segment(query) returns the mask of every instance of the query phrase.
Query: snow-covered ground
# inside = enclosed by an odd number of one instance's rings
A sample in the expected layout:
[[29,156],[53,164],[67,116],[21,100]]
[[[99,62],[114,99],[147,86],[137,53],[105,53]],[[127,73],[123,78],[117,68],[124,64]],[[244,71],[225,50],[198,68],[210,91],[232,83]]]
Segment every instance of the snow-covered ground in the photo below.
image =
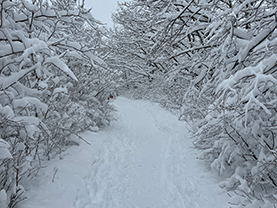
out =
[[196,152],[192,147],[191,141],[185,127],[185,123],[180,121],[170,113],[160,108],[158,104],[145,101],[136,101],[119,97],[113,103],[117,109],[116,119],[111,126],[100,132],[95,133],[87,132],[82,135],[91,145],[83,143],[78,146],[73,146],[66,151],[61,159],[56,159],[47,163],[47,167],[42,170],[36,179],[30,182],[30,186],[27,195],[28,199],[17,207],[22,208],[227,208],[229,197],[218,187],[216,177],[206,170],[203,162],[196,159]]

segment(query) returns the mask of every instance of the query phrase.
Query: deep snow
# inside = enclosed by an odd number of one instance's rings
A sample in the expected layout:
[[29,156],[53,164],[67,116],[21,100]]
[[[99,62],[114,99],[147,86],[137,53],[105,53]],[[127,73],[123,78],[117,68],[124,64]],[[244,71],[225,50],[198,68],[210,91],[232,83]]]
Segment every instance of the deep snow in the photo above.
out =
[[116,119],[107,129],[96,133],[86,132],[82,135],[91,145],[83,143],[78,146],[71,147],[61,157],[46,163],[47,167],[41,170],[37,178],[31,181],[27,193],[28,199],[20,204],[18,208],[227,208],[229,198],[226,193],[218,187],[216,177],[207,170],[203,162],[196,159],[196,151],[192,147],[191,140],[183,122],[179,121],[175,116],[161,108],[157,104],[146,101],[131,100],[120,97],[113,102],[117,110]]

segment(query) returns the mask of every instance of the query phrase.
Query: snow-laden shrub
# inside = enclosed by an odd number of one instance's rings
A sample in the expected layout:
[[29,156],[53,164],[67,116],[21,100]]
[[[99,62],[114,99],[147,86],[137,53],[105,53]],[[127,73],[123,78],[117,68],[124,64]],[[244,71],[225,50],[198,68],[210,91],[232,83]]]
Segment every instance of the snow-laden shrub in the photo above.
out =
[[211,77],[201,89],[198,103],[203,103],[207,97],[211,100],[206,103],[204,113],[197,125],[195,136],[196,140],[195,144],[202,152],[202,157],[221,175],[227,178],[221,185],[229,190],[235,191],[241,200],[237,204],[252,206],[265,203],[263,201],[277,202],[275,195],[277,186],[276,163],[277,158],[275,141],[276,133],[276,86],[277,82],[276,67],[277,54],[276,31],[277,24],[274,6],[277,2],[271,1],[246,1],[241,3],[234,3],[232,8],[226,8],[225,12],[220,12],[211,27],[210,38],[209,42],[215,44],[221,42],[220,46],[211,50],[211,55],[217,58],[213,60],[214,71]]
[[32,165],[32,161],[37,158],[39,153],[38,149],[40,145],[39,142],[38,135],[40,131],[40,122],[37,118],[30,116],[26,116],[22,117],[16,116],[11,108],[7,104],[4,108],[0,103],[0,138],[0,186],[4,198],[5,195],[5,202],[1,202],[11,207],[14,206],[17,202],[21,200],[24,192],[24,188],[20,185],[20,181],[25,177],[32,174],[32,172],[36,171],[38,168]]
[[[1,208],[14,207],[20,200],[24,199],[24,182],[26,178],[31,178],[39,169],[41,160],[47,159],[63,150],[67,144],[69,135],[74,134],[86,129],[97,130],[101,127],[109,124],[111,108],[108,103],[95,93],[98,88],[94,86],[86,88],[83,78],[84,74],[83,69],[84,65],[91,70],[95,70],[99,66],[105,67],[108,72],[108,67],[102,59],[98,57],[104,55],[96,50],[101,45],[101,35],[104,31],[99,32],[96,22],[89,12],[84,9],[82,5],[78,5],[73,1],[58,0],[49,2],[40,0],[31,2],[27,0],[13,1],[2,0],[0,4],[0,114],[0,202]],[[94,82],[95,77],[87,73],[86,81]],[[98,70],[97,76],[107,77],[106,72]],[[71,63],[77,63],[76,59],[83,64],[73,68]],[[108,86],[109,79],[100,81]],[[92,36],[94,32],[98,36]]]
[[[97,131],[101,128],[109,125],[112,118],[111,112],[113,111],[112,106],[108,104],[107,98],[103,100],[97,98],[94,93],[93,88],[89,88],[90,91],[84,92],[84,86],[77,83],[69,85],[65,88],[57,88],[51,93],[49,89],[47,93],[49,96],[49,100],[46,102],[49,107],[47,113],[45,116],[45,123],[51,132],[53,140],[53,148],[58,148],[61,152],[70,141],[69,139],[69,135],[78,133],[82,131],[87,130]],[[68,79],[66,83],[70,83]]]
[[264,59],[257,65],[244,68],[225,80],[217,88],[219,96],[210,113],[206,117],[202,126],[195,136],[198,138],[197,142],[197,146],[204,149],[203,154],[203,158],[210,162],[213,169],[217,170],[219,174],[226,174],[230,178],[221,185],[231,190],[237,189],[244,195],[261,199],[261,195],[271,200],[277,200],[273,196],[276,192],[277,181],[276,144],[275,138],[276,136],[276,109],[277,87],[277,80],[274,73],[269,73],[267,69],[272,70],[277,70],[276,65],[277,56],[273,54],[269,57]]

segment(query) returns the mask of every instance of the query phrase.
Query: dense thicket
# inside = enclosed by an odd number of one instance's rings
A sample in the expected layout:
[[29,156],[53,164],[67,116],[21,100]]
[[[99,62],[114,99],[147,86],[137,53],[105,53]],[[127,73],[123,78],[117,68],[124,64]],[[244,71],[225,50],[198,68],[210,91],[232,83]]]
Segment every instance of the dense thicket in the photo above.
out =
[[114,16],[114,20],[117,25],[113,39],[116,50],[116,56],[122,68],[122,76],[125,80],[125,90],[130,89],[133,96],[152,99],[161,103],[166,107],[180,111],[180,119],[187,120],[194,134],[196,147],[201,151],[201,157],[219,174],[225,178],[222,186],[238,194],[239,200],[233,205],[255,207],[265,206],[276,203],[277,171],[276,139],[277,133],[276,120],[277,48],[277,19],[276,0],[247,0],[243,1],[203,0],[134,0],[128,3],[120,4],[118,11]]
[[24,181],[29,181],[40,168],[41,160],[48,159],[63,151],[69,145],[76,144],[76,140],[71,142],[70,135],[76,135],[80,132],[87,129],[96,131],[101,127],[106,126],[110,123],[112,107],[107,103],[106,94],[113,89],[113,81],[116,74],[111,71],[107,63],[103,60],[110,49],[106,46],[107,32],[92,16],[83,6],[83,2],[78,4],[74,1],[62,0],[47,1],[41,0],[0,0],[0,117],[0,208],[13,207],[24,198]]

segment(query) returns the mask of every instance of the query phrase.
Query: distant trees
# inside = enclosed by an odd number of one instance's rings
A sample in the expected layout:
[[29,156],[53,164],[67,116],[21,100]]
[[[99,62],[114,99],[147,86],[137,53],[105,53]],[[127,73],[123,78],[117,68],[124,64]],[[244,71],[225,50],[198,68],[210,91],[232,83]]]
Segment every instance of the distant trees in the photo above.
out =
[[71,145],[69,136],[86,129],[97,131],[99,127],[108,125],[111,119],[110,113],[112,109],[105,99],[105,94],[113,88],[113,84],[109,84],[115,75],[102,58],[110,50],[103,39],[108,31],[100,27],[87,9],[83,8],[83,1],[79,4],[74,1],[67,1],[61,0],[49,1],[35,0],[31,1],[25,0],[18,0],[14,1],[0,0],[0,7],[0,129],[0,208],[13,207],[23,198],[24,189],[23,185],[26,178],[31,177],[39,170],[41,161],[44,157],[49,159],[56,154],[64,150],[66,145]]
[[[127,82],[134,88],[135,95],[151,98],[162,103],[167,108],[181,111],[180,119],[188,121],[194,134],[196,147],[201,150],[203,158],[220,174],[226,176],[226,181],[221,185],[229,190],[233,190],[241,197],[237,205],[251,206],[255,205],[262,206],[268,203],[276,203],[275,193],[277,184],[276,167],[276,101],[276,62],[277,45],[276,40],[277,32],[276,1],[258,0],[236,1],[210,1],[190,0],[181,1],[171,0],[143,1],[135,0],[128,3],[119,4],[120,8],[114,18],[117,25],[114,40],[118,48],[116,56],[122,61],[127,78]],[[124,55],[129,58],[124,59]]]
[[[173,101],[178,109],[182,105],[184,90],[189,87],[191,80],[199,79],[196,84],[201,81],[200,74],[202,77],[201,71],[202,65],[200,59],[200,54],[205,53],[210,46],[204,46],[203,42],[205,37],[204,30],[210,20],[207,12],[200,8],[198,4],[193,1],[186,2],[186,1],[131,1],[133,2],[120,4],[119,12],[114,17],[115,23],[119,23],[118,30],[122,33],[115,36],[119,38],[118,45],[124,44],[124,50],[129,50],[129,52],[125,51],[124,54],[132,57],[132,61],[124,65],[130,66],[135,60],[140,64],[136,68],[128,71],[127,73],[139,74],[145,78],[148,77],[151,82],[160,75],[163,80],[161,83],[165,84],[164,88],[160,84],[161,93],[168,90],[170,95],[174,90],[178,95],[173,97],[169,95],[163,97],[166,104],[168,99]],[[135,85],[139,84],[143,80],[140,79]],[[133,48],[128,48],[129,43]],[[124,41],[129,41],[125,45]],[[133,78],[128,79],[133,81]]]

